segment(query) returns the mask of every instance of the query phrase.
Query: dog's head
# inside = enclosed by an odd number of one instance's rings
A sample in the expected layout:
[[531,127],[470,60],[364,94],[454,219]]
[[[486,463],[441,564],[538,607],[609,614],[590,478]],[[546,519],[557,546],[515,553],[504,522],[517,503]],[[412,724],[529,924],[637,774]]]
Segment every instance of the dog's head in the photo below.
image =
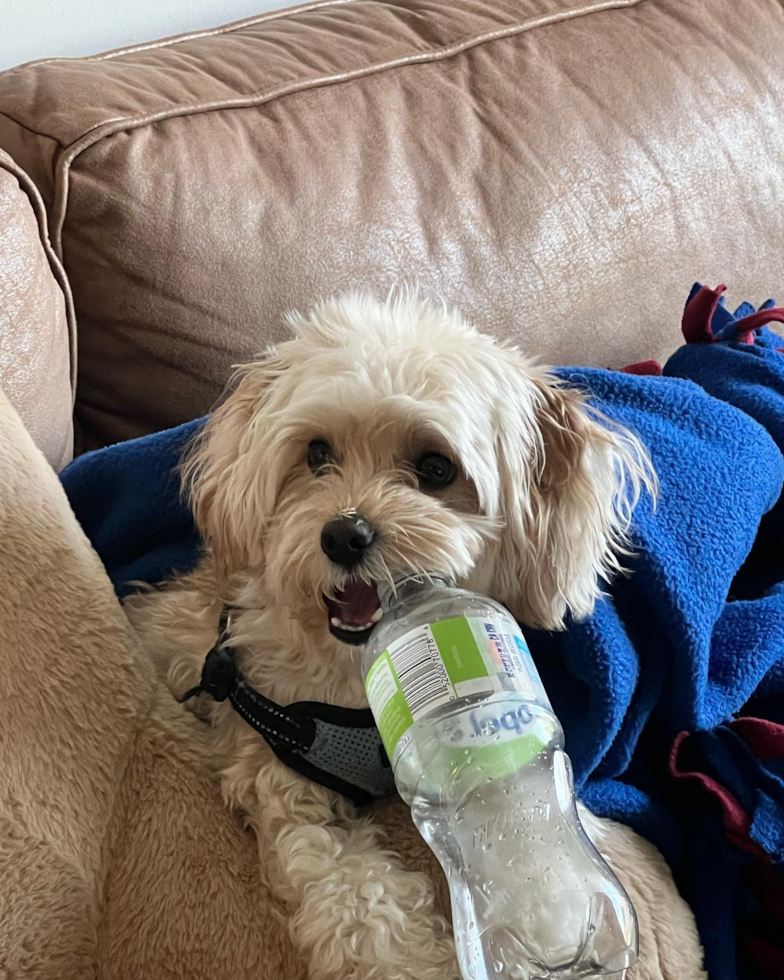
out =
[[285,609],[314,639],[330,630],[343,643],[363,643],[380,615],[376,584],[398,571],[442,572],[505,603],[523,622],[552,629],[560,628],[568,611],[577,618],[591,613],[603,580],[619,569],[634,506],[644,485],[652,488],[653,478],[645,451],[633,435],[614,426],[587,407],[583,395],[564,386],[517,351],[478,333],[453,312],[405,292],[384,303],[362,295],[323,302],[307,315],[289,317],[296,337],[240,370],[235,390],[211,417],[184,466],[196,520],[220,573],[255,582],[266,603]]

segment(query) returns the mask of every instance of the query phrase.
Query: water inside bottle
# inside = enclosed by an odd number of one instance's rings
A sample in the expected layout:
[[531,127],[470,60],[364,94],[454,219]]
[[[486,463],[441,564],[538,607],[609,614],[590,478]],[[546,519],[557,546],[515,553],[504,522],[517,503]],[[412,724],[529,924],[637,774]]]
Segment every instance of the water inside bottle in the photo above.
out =
[[[463,973],[467,980],[582,980],[591,977],[622,976],[635,957],[636,926],[628,899],[583,832],[574,807],[569,761],[560,748],[552,749],[557,723],[549,712],[526,706],[527,730],[512,727],[476,734],[464,704],[417,723],[410,732],[410,741],[398,762],[399,789],[411,803],[413,820],[442,865],[449,879],[454,926]],[[522,707],[507,695],[485,700],[473,710],[474,718],[504,719]],[[528,737],[527,758],[521,771],[520,737]],[[428,781],[428,773],[441,772],[438,784]],[[483,765],[482,753],[492,750]]]

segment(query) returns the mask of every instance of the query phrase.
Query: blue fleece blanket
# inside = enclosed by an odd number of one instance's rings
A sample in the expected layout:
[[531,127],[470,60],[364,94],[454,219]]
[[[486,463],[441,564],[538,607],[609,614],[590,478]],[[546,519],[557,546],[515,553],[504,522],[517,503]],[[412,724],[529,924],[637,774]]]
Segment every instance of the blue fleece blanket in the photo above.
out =
[[[670,745],[679,732],[710,731],[744,708],[752,714],[784,715],[784,356],[784,340],[747,318],[753,309],[744,305],[732,315],[713,290],[705,313],[706,292],[696,285],[690,298],[691,319],[705,319],[706,334],[696,332],[665,366],[664,376],[644,376],[593,369],[563,369],[560,374],[585,389],[609,416],[638,433],[649,449],[660,480],[660,497],[656,512],[645,498],[636,512],[637,555],[632,576],[615,582],[589,622],[574,623],[562,634],[529,633],[530,643],[554,706],[563,723],[580,793],[596,813],[625,821],[660,847],[696,910],[712,980],[757,976],[732,945],[727,951],[727,918],[738,914],[736,889],[703,902],[705,889],[714,889],[716,853],[708,851],[702,864],[694,861],[693,834],[701,834],[667,770]],[[196,422],[79,457],[62,473],[62,482],[74,509],[121,595],[130,580],[156,581],[193,566],[201,546],[187,509],[179,496],[175,468],[184,445],[203,422]]]

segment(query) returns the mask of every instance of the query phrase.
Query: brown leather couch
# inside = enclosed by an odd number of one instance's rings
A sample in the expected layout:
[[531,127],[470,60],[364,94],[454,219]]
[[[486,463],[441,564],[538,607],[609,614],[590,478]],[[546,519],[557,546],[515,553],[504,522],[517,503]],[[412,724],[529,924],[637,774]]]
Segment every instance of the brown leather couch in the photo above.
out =
[[[0,73],[0,207],[0,383],[48,460],[58,469],[76,452],[180,422],[209,410],[235,364],[284,335],[283,312],[328,293],[359,287],[385,290],[399,280],[418,281],[462,308],[482,328],[513,338],[547,361],[615,366],[668,354],[679,342],[680,309],[692,280],[730,280],[735,298],[761,299],[782,286],[780,261],[784,232],[784,72],[778,54],[784,35],[784,9],[778,0],[319,0],[301,7],[198,33],[79,60],[52,59]],[[231,852],[243,856],[212,891],[221,898],[236,884],[237,934],[260,934],[251,971],[230,967],[233,947],[216,960],[210,929],[221,931],[226,918],[206,916],[198,900],[185,918],[200,930],[189,934],[157,912],[178,882],[183,896],[197,896],[203,859],[185,809],[205,810],[212,782],[190,797],[191,757],[181,781],[170,780],[181,811],[162,809],[155,779],[127,778],[129,800],[158,805],[160,823],[188,843],[196,857],[173,871],[153,834],[148,849],[121,836],[108,882],[103,947],[115,958],[105,977],[153,976],[138,963],[186,962],[197,938],[206,952],[203,976],[298,976],[282,930],[242,924],[268,912],[256,896],[254,846],[237,831]],[[131,942],[125,881],[140,852],[147,876],[134,895],[153,943]],[[174,740],[162,724],[159,751],[152,736],[138,743],[140,760],[169,759]],[[93,680],[107,653],[104,622],[85,635],[101,639]],[[117,698],[115,678],[106,674],[103,698]]]
[[209,410],[234,364],[284,335],[282,313],[325,294],[362,286],[384,291],[397,280],[417,281],[461,307],[481,327],[511,337],[549,361],[615,366],[668,353],[678,342],[679,311],[692,280],[731,280],[734,297],[760,300],[779,287],[784,229],[784,71],[776,54],[784,37],[784,10],[777,0],[323,0],[223,27],[78,60],[50,59],[0,73],[0,146],[11,155],[0,162],[0,377],[53,464],[62,465],[69,452],[71,375],[76,361],[67,288],[56,254],[70,279],[78,325],[77,444],[82,450],[177,423]]

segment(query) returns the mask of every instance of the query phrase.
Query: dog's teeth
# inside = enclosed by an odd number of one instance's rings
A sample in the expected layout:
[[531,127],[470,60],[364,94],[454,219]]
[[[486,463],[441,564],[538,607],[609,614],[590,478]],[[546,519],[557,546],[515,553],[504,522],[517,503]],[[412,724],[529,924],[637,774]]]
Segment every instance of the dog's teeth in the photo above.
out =
[[374,613],[371,619],[371,623],[374,624],[381,620],[383,614],[381,608],[378,608]]
[[371,622],[361,625],[347,624],[335,617],[331,617],[330,622],[334,627],[344,631],[355,632],[361,632],[370,628],[374,624]]

